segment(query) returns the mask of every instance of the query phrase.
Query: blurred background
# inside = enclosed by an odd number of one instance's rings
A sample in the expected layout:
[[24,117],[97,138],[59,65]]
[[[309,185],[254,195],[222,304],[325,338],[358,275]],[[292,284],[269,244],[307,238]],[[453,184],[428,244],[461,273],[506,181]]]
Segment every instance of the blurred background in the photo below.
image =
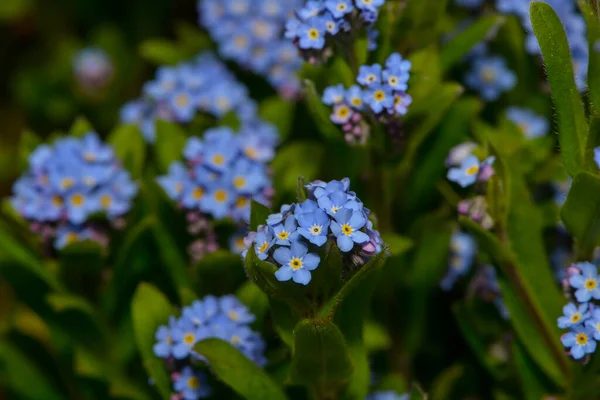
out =
[[[149,61],[162,45],[183,35],[190,43],[186,50],[193,55],[202,38],[192,36],[199,35],[195,0],[132,0],[125,2],[117,0],[52,0],[1,0],[0,5],[0,117],[2,126],[0,132],[0,198],[9,195],[11,182],[18,174],[19,160],[18,147],[23,131],[30,130],[42,137],[47,137],[54,132],[66,131],[78,116],[83,116],[91,122],[100,135],[105,135],[119,119],[119,109],[127,101],[139,96],[141,85],[153,75],[154,67]],[[85,58],[104,57],[106,70],[96,71],[97,76],[86,77],[94,87],[82,83],[84,77],[78,77],[77,68],[85,68]],[[188,55],[166,54],[176,61]],[[146,40],[154,46],[140,46]]]

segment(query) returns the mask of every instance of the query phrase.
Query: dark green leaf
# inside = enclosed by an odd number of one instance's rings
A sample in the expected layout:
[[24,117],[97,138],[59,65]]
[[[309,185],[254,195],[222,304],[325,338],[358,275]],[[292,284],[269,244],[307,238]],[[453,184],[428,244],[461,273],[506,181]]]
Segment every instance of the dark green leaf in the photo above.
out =
[[250,231],[257,231],[259,225],[265,225],[268,217],[271,213],[271,210],[262,204],[252,199],[251,205],[250,220],[250,225],[249,227]]
[[156,120],[156,137],[155,146],[157,162],[159,168],[161,172],[166,172],[173,161],[179,161],[182,157],[183,150],[186,143],[186,134],[182,127],[179,124],[160,120]]
[[394,256],[402,254],[406,252],[412,248],[414,244],[411,239],[394,233],[389,232],[381,234],[382,239],[389,249],[390,255]]
[[141,283],[138,287],[133,298],[132,305],[132,316],[136,343],[146,371],[153,380],[157,389],[163,398],[169,398],[171,391],[171,382],[161,359],[156,356],[153,351],[153,347],[155,343],[155,333],[159,326],[167,324],[170,316],[174,314],[174,309],[164,295],[154,287],[146,283]]
[[95,130],[88,120],[84,117],[78,117],[72,125],[69,131],[69,135],[77,137],[82,137],[86,134]]
[[552,96],[557,114],[557,119],[561,149],[564,165],[571,176],[575,176],[582,170],[584,163],[585,146],[588,129],[583,106],[575,81],[568,43],[565,31],[560,20],[551,6],[542,2],[533,2],[531,6],[531,17],[533,28],[541,48],[551,89]]
[[280,137],[283,140],[287,138],[290,132],[294,118],[294,114],[296,106],[296,103],[291,101],[287,101],[279,97],[273,96],[262,101],[259,106],[259,115],[266,121],[277,127]]
[[318,93],[313,82],[305,79],[304,84],[305,98],[309,109],[320,134],[328,141],[335,142],[340,142],[344,139],[342,133],[330,119],[331,110],[328,110],[327,106],[321,101],[321,97]]
[[291,374],[293,381],[313,387],[321,398],[326,398],[330,395],[335,395],[337,389],[349,379],[353,372],[351,357],[343,336],[339,329],[331,322],[321,319],[305,319],[298,324],[294,330],[294,342]]
[[575,177],[565,203],[561,211],[561,217],[570,233],[577,239],[577,244],[581,257],[587,259],[591,259],[594,248],[600,243],[600,177],[587,173],[581,173]]
[[120,125],[112,131],[108,137],[107,142],[113,146],[116,156],[123,164],[126,169],[130,172],[133,179],[138,179],[142,177],[142,172],[144,167],[146,156],[146,143],[140,132],[138,127],[134,125]]
[[277,195],[287,192],[296,196],[297,193],[298,177],[301,176],[310,181],[316,178],[320,170],[325,150],[322,144],[315,142],[295,142],[278,150],[272,163],[272,167],[274,171],[274,186],[278,188]]
[[252,399],[261,400],[265,399],[274,400],[285,400],[286,397],[282,389],[261,369],[238,350],[228,343],[218,339],[208,339],[198,342],[193,349],[206,358],[209,362],[211,369],[219,379],[230,387],[245,399],[254,400]]
[[179,47],[176,43],[163,39],[148,39],[141,44],[139,48],[139,53],[142,58],[157,65],[174,65],[180,62],[187,60],[190,56],[194,54]]
[[[595,49],[600,39],[600,23],[591,5],[587,1],[589,0],[579,0],[578,4],[586,21],[589,56],[588,71],[587,70],[588,85],[592,107],[595,115],[600,115],[600,53]],[[584,66],[579,66],[577,67],[581,68]]]

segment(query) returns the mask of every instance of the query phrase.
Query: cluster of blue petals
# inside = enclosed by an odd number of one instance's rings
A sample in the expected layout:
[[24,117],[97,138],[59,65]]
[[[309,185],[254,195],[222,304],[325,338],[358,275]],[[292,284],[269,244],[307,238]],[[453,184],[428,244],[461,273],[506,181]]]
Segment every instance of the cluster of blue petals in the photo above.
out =
[[195,344],[204,339],[215,338],[223,340],[231,344],[239,350],[247,357],[259,366],[264,366],[268,360],[264,357],[265,343],[260,334],[251,330],[249,324],[255,320],[255,316],[234,295],[227,295],[220,298],[208,295],[201,300],[196,300],[189,306],[183,308],[179,317],[171,316],[167,325],[158,327],[155,336],[156,342],[153,348],[155,355],[165,360],[166,365],[171,369],[172,374],[173,388],[179,399],[194,400],[209,397],[213,391],[207,383],[207,376],[199,369],[209,362],[194,350]]
[[126,104],[121,110],[121,122],[138,124],[145,139],[149,142],[155,141],[156,128],[155,124],[156,120],[170,121],[185,124],[192,122],[198,113],[208,114],[218,119],[231,112],[235,113],[242,126],[255,123],[260,120],[257,114],[257,104],[249,97],[247,88],[237,80],[224,64],[210,53],[203,53],[192,61],[181,63],[175,66],[168,66],[160,67],[157,71],[155,79],[145,84],[142,97]]
[[51,145],[44,144],[36,148],[29,157],[29,170],[14,183],[11,203],[15,210],[24,218],[32,223],[32,228],[55,240],[53,245],[59,249],[70,243],[93,238],[95,232],[87,225],[91,216],[97,214],[104,214],[110,221],[122,216],[131,208],[133,198],[137,193],[137,186],[131,179],[129,174],[121,165],[110,146],[103,144],[95,132],[90,132],[81,138],[67,137],[58,139]]
[[274,0],[199,0],[198,7],[200,24],[206,28],[213,39],[217,42],[220,55],[227,59],[234,61],[244,68],[267,78],[271,85],[278,89],[282,94],[291,96],[298,92],[300,85],[296,74],[303,62],[295,46],[283,37],[286,20],[292,12],[302,4],[302,0],[290,0],[286,1]]
[[517,125],[524,135],[529,139],[533,139],[546,136],[549,130],[549,123],[546,118],[537,114],[530,110],[516,107],[511,107],[506,112],[508,119],[516,125]]
[[341,181],[334,180],[329,182],[316,181],[306,185],[309,194],[308,199],[301,203],[282,206],[280,212],[269,216],[266,222],[253,237],[252,244],[258,259],[273,261],[280,267],[275,276],[280,281],[292,280],[298,284],[307,285],[311,279],[311,272],[319,266],[320,256],[315,252],[327,243],[335,243],[342,253],[353,253],[358,257],[370,257],[382,251],[382,241],[378,232],[373,229],[373,224],[368,218],[370,212],[357,197],[355,193],[349,190],[350,180],[346,178]]
[[573,265],[569,268],[567,282],[574,291],[574,301],[563,307],[563,315],[557,320],[558,328],[570,330],[561,336],[561,342],[569,351],[570,355],[577,360],[582,358],[587,354],[595,353],[596,343],[600,338],[600,308],[592,302],[600,299],[600,279],[598,275],[598,267],[590,262],[581,262]]
[[447,273],[439,284],[444,291],[448,291],[452,289],[458,279],[466,275],[470,270],[474,262],[477,248],[475,241],[472,236],[466,233],[457,231],[452,234],[450,245],[450,249],[449,268]]
[[287,21],[285,36],[298,46],[304,57],[311,61],[313,57],[329,47],[328,43],[335,39],[349,38],[353,30],[363,27],[367,27],[370,41],[368,50],[374,50],[378,33],[373,27],[378,18],[379,10],[386,0],[311,0],[306,2],[305,6],[297,10],[292,18]]
[[273,159],[278,138],[276,130],[270,125],[262,123],[242,128],[238,134],[226,127],[214,128],[206,131],[202,139],[194,137],[189,139],[183,151],[184,161],[175,162],[169,167],[168,174],[158,178],[158,182],[170,197],[187,210],[198,211],[215,219],[231,218],[236,222],[245,222],[249,220],[251,199],[267,205],[273,193],[272,182],[268,167],[269,162]]

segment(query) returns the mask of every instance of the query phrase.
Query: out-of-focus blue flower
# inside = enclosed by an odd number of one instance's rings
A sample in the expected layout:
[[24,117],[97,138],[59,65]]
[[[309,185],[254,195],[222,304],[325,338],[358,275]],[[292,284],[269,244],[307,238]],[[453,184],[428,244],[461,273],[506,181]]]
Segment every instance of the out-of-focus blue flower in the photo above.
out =
[[558,327],[563,329],[570,328],[575,325],[584,324],[589,317],[590,317],[590,313],[588,311],[588,303],[581,304],[578,306],[573,303],[569,303],[563,307],[563,316],[559,317],[557,321]]
[[353,11],[354,7],[351,0],[325,0],[325,6],[329,11],[334,18],[341,18]]
[[466,84],[472,89],[478,92],[485,101],[493,101],[499,98],[501,94],[510,90],[516,85],[517,79],[515,74],[507,68],[504,60],[500,57],[485,57],[473,61],[472,69],[468,73],[465,78]]
[[95,47],[89,47],[79,51],[73,58],[73,69],[75,77],[79,85],[86,91],[98,90],[103,88],[110,82],[114,75],[114,66],[109,56],[103,49]]
[[255,239],[255,253],[259,259],[264,260],[268,257],[268,251],[275,243],[273,232],[271,227],[267,226],[264,231],[257,233]]
[[357,85],[353,85],[346,91],[345,95],[345,99],[348,104],[355,110],[360,111],[364,110],[364,99],[363,101],[364,95],[363,90]]
[[600,168],[600,147],[596,147],[594,150],[594,160],[597,166]]
[[340,85],[330,86],[324,90],[322,100],[324,104],[328,105],[332,105],[340,103],[344,101],[346,93],[345,89],[343,85],[339,84]]
[[357,77],[357,82],[370,88],[382,83],[382,67],[378,63],[373,65],[364,65],[359,68],[359,73]]
[[365,94],[364,100],[370,107],[373,112],[377,114],[393,108],[395,101],[394,96],[391,91],[384,86],[372,86]]
[[208,385],[206,381],[206,377],[201,371],[195,371],[191,366],[187,366],[182,369],[181,373],[175,381],[173,386],[174,390],[180,394],[184,400],[196,400],[209,397],[212,393],[212,389]]
[[250,200],[267,201],[272,193],[271,179],[268,174],[266,162],[272,158],[276,141],[271,139],[271,132],[260,123],[250,130],[248,126],[236,136],[230,128],[217,128],[206,131],[203,139],[189,138],[183,153],[186,163],[174,162],[169,168],[167,175],[157,178],[158,182],[169,196],[189,211],[198,211],[217,219],[232,217],[236,222],[248,220]]
[[594,352],[596,348],[596,342],[593,338],[594,332],[588,327],[581,325],[575,325],[570,329],[572,330],[561,337],[561,341],[564,346],[569,349],[572,357],[577,360],[582,358],[586,354],[590,354]]
[[308,253],[308,247],[299,241],[291,242],[291,248],[281,247],[275,250],[273,257],[281,266],[275,274],[276,278],[280,281],[287,281],[291,279],[295,282],[303,285],[307,285],[311,279],[310,271],[315,270],[318,266],[320,261],[320,257],[313,253]]
[[461,163],[459,167],[449,169],[447,174],[447,178],[451,181],[458,183],[462,188],[467,187],[471,185],[477,181],[477,178],[481,168],[479,159],[476,156],[472,155],[464,159]]
[[441,288],[446,291],[452,289],[457,279],[467,274],[472,266],[476,252],[476,244],[474,239],[469,234],[461,232],[454,232],[451,238],[450,247],[449,270],[440,283]]
[[380,7],[384,4],[385,0],[355,0],[356,7],[364,11],[369,11],[373,13],[377,13],[379,8]]
[[227,295],[219,298],[219,304],[221,312],[232,322],[238,324],[248,324],[253,323],[255,319],[254,315],[250,313],[249,309],[243,304],[235,296],[231,295]]
[[173,343],[174,344],[171,334],[176,325],[176,320],[173,316],[169,318],[169,324],[165,326],[160,326],[155,334],[155,338],[157,342],[153,347],[154,354],[158,357],[165,358],[172,356]]
[[[595,340],[600,340],[600,308],[592,308],[591,311],[591,315],[585,322],[585,326],[593,332],[593,336]],[[583,307],[583,305],[579,307]]]
[[299,47],[302,49],[314,49],[318,50],[323,48],[325,44],[325,37],[326,29],[324,20],[317,18],[313,18],[308,21],[302,24],[299,29]]
[[410,396],[410,394],[399,394],[394,391],[380,391],[369,394],[365,399],[366,400],[409,400]]
[[507,110],[507,116],[509,120],[516,124],[527,138],[536,138],[547,135],[549,128],[549,124],[547,119],[529,110],[515,107],[512,107]]
[[[96,133],[91,132],[80,138],[67,137],[56,140],[52,146],[42,145],[29,156],[30,169],[14,183],[11,204],[20,215],[31,222],[58,229],[54,243],[56,248],[62,248],[70,243],[87,239],[96,239],[88,225],[88,218],[94,214],[103,214],[111,221],[126,214],[131,207],[133,199],[137,193],[137,187],[116,158],[111,147],[102,143]],[[44,229],[49,232],[53,230]]]
[[378,44],[377,41],[380,35],[380,31],[376,29],[370,28],[367,33],[367,37],[368,41],[367,50],[371,52],[377,49]]
[[583,262],[574,265],[582,272],[579,274],[575,274],[569,278],[569,283],[575,290],[575,296],[578,302],[586,302],[592,299],[600,300],[600,283],[598,275],[598,269],[594,264],[587,262]]

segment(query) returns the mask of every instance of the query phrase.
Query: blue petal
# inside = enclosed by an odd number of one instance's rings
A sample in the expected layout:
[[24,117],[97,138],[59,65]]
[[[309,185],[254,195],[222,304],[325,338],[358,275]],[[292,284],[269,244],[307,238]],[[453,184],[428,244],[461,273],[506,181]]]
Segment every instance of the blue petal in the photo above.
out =
[[287,281],[291,279],[294,272],[292,268],[286,265],[287,266],[283,266],[277,271],[275,273],[276,278],[280,281]]
[[352,235],[352,238],[355,243],[360,243],[358,244],[364,243],[369,240],[369,236],[365,233],[361,231],[354,231]]
[[311,278],[311,275],[309,271],[303,268],[302,268],[295,271],[294,270],[293,277],[293,281],[299,284],[306,285],[310,282]]
[[353,249],[354,243],[352,239],[348,236],[344,235],[341,235],[337,237],[337,244],[341,251],[343,252],[347,252]]
[[307,246],[303,243],[299,241],[295,241],[297,242],[292,242],[291,247],[291,256],[301,258],[305,256],[308,250]]
[[290,260],[292,258],[292,254],[289,248],[285,247],[280,247],[275,250],[273,256],[276,261],[282,265],[286,265]]
[[313,253],[308,253],[303,259],[303,265],[307,270],[311,271],[317,268],[319,264],[320,260],[319,256]]

